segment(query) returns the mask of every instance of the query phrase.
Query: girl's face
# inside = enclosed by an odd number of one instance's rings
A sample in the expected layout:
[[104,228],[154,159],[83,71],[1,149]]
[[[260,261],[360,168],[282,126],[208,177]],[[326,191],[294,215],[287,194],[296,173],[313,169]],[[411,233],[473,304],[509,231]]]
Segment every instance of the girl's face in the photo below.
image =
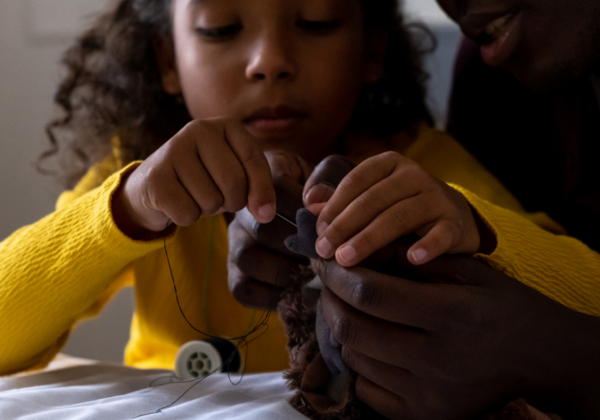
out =
[[380,60],[369,52],[377,48],[368,48],[360,0],[173,0],[173,26],[175,58],[171,67],[162,60],[163,85],[169,94],[182,93],[190,113],[195,120],[225,115],[239,121],[265,149],[284,149],[294,151],[310,161],[317,161],[335,150],[336,142],[351,120],[363,83],[376,81],[381,71]]

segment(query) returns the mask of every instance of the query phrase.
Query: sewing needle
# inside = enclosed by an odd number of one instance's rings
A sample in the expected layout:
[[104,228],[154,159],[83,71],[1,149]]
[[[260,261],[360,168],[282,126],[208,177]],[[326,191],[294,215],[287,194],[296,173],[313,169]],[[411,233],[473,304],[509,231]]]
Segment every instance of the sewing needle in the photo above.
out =
[[293,226],[297,228],[297,227],[296,223],[278,213],[276,213],[276,215]]

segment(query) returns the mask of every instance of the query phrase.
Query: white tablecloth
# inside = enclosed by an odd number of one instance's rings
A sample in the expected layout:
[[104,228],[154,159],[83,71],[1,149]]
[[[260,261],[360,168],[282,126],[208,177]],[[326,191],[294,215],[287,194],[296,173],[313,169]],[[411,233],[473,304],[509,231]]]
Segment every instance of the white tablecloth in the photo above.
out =
[[[0,419],[80,420],[87,419],[130,419],[153,412],[172,403],[184,393],[193,383],[172,382],[175,378],[170,370],[141,370],[117,365],[101,363],[74,363],[70,361],[67,368],[54,365],[53,370],[22,376],[0,378]],[[225,374],[215,374],[201,381],[187,392],[177,403],[159,413],[138,418],[149,419],[250,419],[273,420],[277,419],[306,420],[306,417],[295,411],[287,402],[292,394],[287,388],[280,372],[260,374],[245,375],[239,384],[233,385],[230,380],[237,384],[239,375],[229,377]]]

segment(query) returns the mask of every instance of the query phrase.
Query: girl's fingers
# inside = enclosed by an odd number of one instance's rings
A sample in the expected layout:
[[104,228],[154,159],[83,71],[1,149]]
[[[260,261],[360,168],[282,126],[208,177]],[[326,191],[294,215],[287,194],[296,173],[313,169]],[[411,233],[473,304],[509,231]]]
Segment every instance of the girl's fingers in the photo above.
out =
[[[177,178],[201,210],[201,215],[207,216],[219,213],[224,209],[227,210],[227,204],[224,196],[221,192],[223,188],[218,175],[210,166],[206,168],[203,162],[202,153],[199,149],[197,153],[190,153],[187,149],[177,155],[177,164],[174,168]],[[229,150],[229,156],[221,154],[220,158],[224,163],[234,168],[231,175],[240,180],[245,180],[245,175],[243,170],[233,153]],[[214,180],[211,172],[216,176]],[[205,160],[210,162],[210,158]]]
[[407,253],[407,257],[410,262],[415,265],[420,265],[430,261],[452,249],[459,241],[461,234],[458,230],[456,224],[444,219],[435,224],[427,234],[414,244],[410,248]]
[[246,174],[248,191],[247,202],[248,209],[253,216],[261,223],[268,223],[275,217],[276,207],[276,198],[270,166],[262,150],[246,130],[241,125],[230,120],[227,120],[224,126],[225,139],[238,158]]
[[205,167],[207,172],[207,176],[211,178],[218,189],[218,194],[213,194],[213,190],[202,190],[204,182],[199,179],[193,180],[196,185],[192,187],[197,192],[195,196],[200,204],[207,202],[213,203],[213,199],[221,195],[222,199],[220,207],[211,207],[209,212],[202,212],[205,216],[216,214],[220,208],[232,213],[239,211],[246,206],[248,198],[248,181],[246,171],[232,147],[224,140],[222,128],[213,125],[206,128],[207,133],[203,136],[198,136],[196,143],[197,152],[196,156],[198,168]]
[[[417,229],[434,221],[437,216],[437,211],[431,205],[427,205],[427,198],[422,195],[418,195],[398,202],[376,216],[371,218],[371,222],[348,241],[337,248],[335,253],[336,259],[340,265],[348,267],[355,265],[369,256],[374,252],[384,247],[398,238],[413,232]],[[336,224],[344,225],[351,222],[344,217],[346,212],[337,218],[323,236],[328,239],[332,236],[330,232],[336,232]]]
[[331,155],[320,162],[314,169],[310,175],[306,180],[304,187],[303,200],[305,208],[313,204],[327,202],[332,196],[336,188],[347,174],[351,172],[355,165],[346,158],[340,155]]
[[270,150],[265,152],[265,156],[269,164],[271,172],[273,178],[286,179],[291,183],[301,186],[310,175],[312,171],[312,168],[306,161],[296,154],[292,152],[284,150]]
[[366,160],[350,172],[340,183],[321,214],[317,222],[317,233],[322,234],[329,224],[334,220],[356,199],[373,186],[391,175],[394,171],[399,161],[400,154],[390,152],[379,155]]
[[[155,197],[149,197],[149,200],[157,203],[163,214],[175,224],[179,226],[188,226],[194,223],[201,215],[201,210],[188,191],[177,178],[170,180],[168,188],[155,189]],[[159,231],[166,228],[162,221],[159,221],[157,226],[149,229]]]

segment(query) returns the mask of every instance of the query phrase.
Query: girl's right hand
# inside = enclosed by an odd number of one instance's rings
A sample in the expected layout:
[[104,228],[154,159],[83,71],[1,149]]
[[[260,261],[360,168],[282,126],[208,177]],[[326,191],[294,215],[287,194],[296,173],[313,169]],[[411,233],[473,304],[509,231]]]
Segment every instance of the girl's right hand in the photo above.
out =
[[225,212],[234,213],[246,207],[256,220],[262,223],[268,223],[274,218],[276,210],[275,193],[269,164],[261,148],[240,123],[225,118],[192,121],[156,151],[131,173],[115,194],[112,205],[116,223],[123,232],[136,239],[145,238],[165,229],[169,220],[180,226],[189,226],[202,216],[209,216]]

